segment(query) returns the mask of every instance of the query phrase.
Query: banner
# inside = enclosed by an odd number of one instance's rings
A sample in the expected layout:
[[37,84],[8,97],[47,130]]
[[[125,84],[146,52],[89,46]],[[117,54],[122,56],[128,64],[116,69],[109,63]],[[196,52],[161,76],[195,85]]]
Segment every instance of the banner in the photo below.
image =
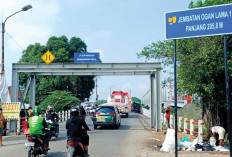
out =
[[83,52],[79,53],[74,53],[74,63],[99,63],[100,61],[100,54],[98,53],[88,53]]
[[14,103],[2,103],[2,105],[3,115],[5,119],[16,120],[14,119],[19,119],[20,109],[20,103],[18,102]]
[[6,78],[3,74],[0,84],[0,95],[1,103],[10,103],[11,101],[10,97],[7,83]]

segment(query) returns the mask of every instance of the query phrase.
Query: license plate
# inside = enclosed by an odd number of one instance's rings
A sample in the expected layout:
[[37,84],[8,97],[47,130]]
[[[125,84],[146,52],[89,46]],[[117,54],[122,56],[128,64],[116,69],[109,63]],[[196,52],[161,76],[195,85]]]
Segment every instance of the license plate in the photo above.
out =
[[109,116],[99,116],[102,118],[109,118]]
[[31,146],[32,147],[36,144],[33,142],[29,142],[31,143],[25,143],[25,145],[26,147]]

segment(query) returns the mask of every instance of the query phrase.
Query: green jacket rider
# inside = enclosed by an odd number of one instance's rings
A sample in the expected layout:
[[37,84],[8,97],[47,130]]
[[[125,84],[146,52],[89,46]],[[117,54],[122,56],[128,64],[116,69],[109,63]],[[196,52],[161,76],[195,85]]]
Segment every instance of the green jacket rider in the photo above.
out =
[[30,134],[35,135],[41,135],[45,132],[43,132],[45,128],[49,127],[48,126],[45,120],[45,118],[38,116],[41,114],[41,110],[40,107],[36,106],[34,112],[34,116],[30,117],[29,120],[28,125],[29,123],[29,128]]
[[44,129],[49,127],[45,120],[46,119],[38,115],[42,114],[41,113],[41,111],[40,107],[36,106],[34,112],[34,117],[33,115],[30,119],[29,117],[28,126],[29,130],[31,135],[39,135],[44,136],[44,147],[45,153],[44,151],[45,156],[47,154],[47,150],[51,149],[49,147],[49,142],[50,138],[48,133],[44,133]]

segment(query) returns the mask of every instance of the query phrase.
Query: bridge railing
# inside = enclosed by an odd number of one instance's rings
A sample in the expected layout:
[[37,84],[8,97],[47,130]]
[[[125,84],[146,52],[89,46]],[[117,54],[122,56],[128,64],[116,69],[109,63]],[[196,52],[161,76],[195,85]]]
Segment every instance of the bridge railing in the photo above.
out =
[[[177,122],[178,120],[178,131],[192,135],[199,135],[197,136],[201,139],[203,139],[203,127],[204,123],[203,120],[199,120],[196,122],[192,119],[188,120],[187,118],[184,118],[184,121],[182,117],[178,117]],[[174,117],[173,115],[170,115],[170,128],[174,129],[175,128],[175,124]],[[162,114],[162,124],[166,125],[167,126],[165,114]],[[194,125],[198,125],[197,129],[199,130],[197,131],[194,130],[194,129]]]

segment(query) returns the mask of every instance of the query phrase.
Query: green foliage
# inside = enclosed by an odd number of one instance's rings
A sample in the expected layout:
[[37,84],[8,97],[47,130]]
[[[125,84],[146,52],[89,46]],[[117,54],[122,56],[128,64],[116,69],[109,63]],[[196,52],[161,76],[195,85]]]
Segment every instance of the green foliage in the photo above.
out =
[[149,111],[150,107],[148,105],[142,104],[142,108],[148,109]]
[[[57,37],[53,36],[48,39],[46,46],[36,43],[33,45],[29,45],[23,53],[22,57],[19,62],[22,63],[45,63],[40,57],[48,50],[56,57],[53,63],[74,62],[74,52],[86,52],[87,48],[86,44],[80,38],[72,37],[69,41],[66,36]],[[76,76],[37,76],[36,79],[37,83],[36,88],[36,104],[40,104],[40,99],[44,99],[48,93],[57,90],[66,90],[71,92],[78,98],[83,101],[85,98],[89,98],[94,87],[94,76],[80,76],[82,77]],[[20,85],[25,86],[29,75],[22,73],[20,76]]]
[[[71,92],[67,92],[58,90],[55,91],[51,93],[52,94],[48,96],[44,99],[45,100],[41,102],[40,107],[46,109],[47,109],[48,104],[49,105],[55,105],[54,107],[55,111],[58,111],[56,112],[67,110],[76,105],[80,105],[81,101],[81,100],[73,96]],[[57,101],[60,97],[60,99],[57,103]]]
[[132,97],[131,99],[132,103],[135,102],[135,103],[139,103],[141,106],[141,100],[140,99],[136,97]]
[[[223,36],[216,36],[212,37],[205,37],[199,38],[183,39],[177,40],[177,75],[178,91],[179,93],[196,94],[201,97],[201,103],[206,123],[207,129],[212,126],[216,124],[220,124],[226,127],[226,119],[225,84],[224,54],[223,40]],[[152,59],[150,58],[160,59],[164,65],[173,65],[173,41],[159,41],[146,46],[142,52],[138,54],[138,57],[146,57],[146,59]],[[190,2],[189,8],[195,8],[225,3],[229,3],[229,1],[221,0],[206,0],[204,1],[198,0],[195,2]],[[230,34],[227,41],[228,43],[228,63],[230,78],[232,74],[232,52],[232,37]],[[230,84],[230,89],[232,86],[232,84]]]
[[106,101],[108,100],[100,100],[98,101],[97,101],[93,104],[97,105],[100,105],[108,102]]

